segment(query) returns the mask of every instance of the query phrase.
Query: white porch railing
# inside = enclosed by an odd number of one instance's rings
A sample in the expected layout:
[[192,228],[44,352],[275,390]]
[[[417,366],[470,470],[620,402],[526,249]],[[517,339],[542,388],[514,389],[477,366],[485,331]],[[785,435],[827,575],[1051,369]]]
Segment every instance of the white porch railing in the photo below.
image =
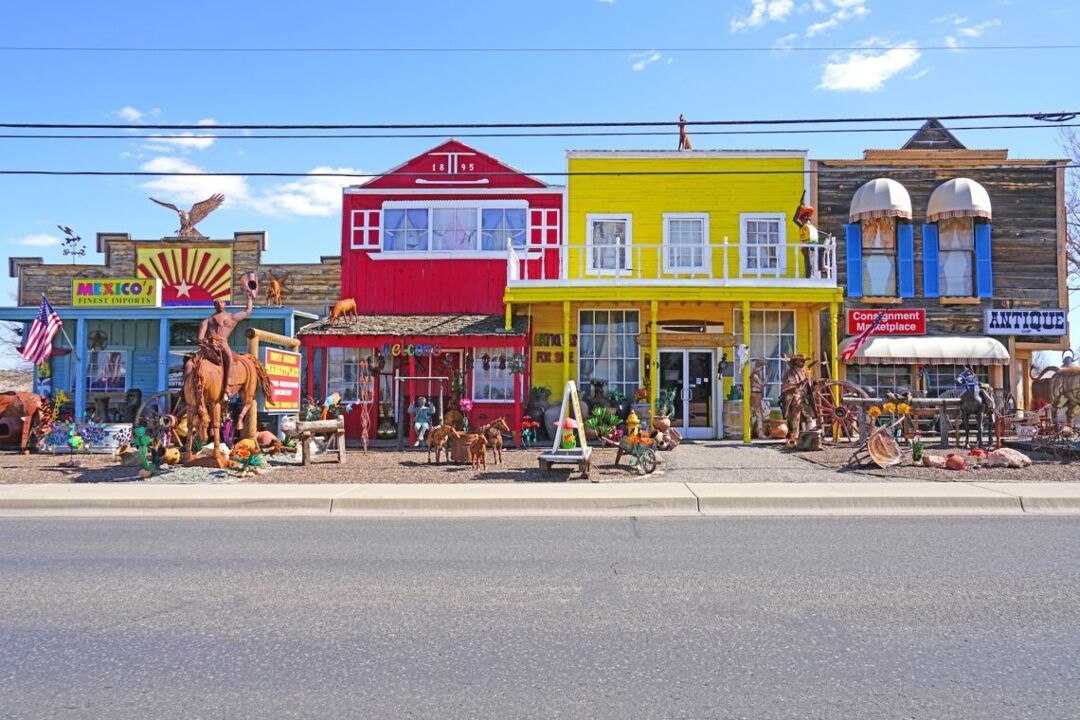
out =
[[570,286],[677,285],[789,287],[836,287],[836,242],[830,237],[819,243],[755,244],[722,242],[704,245],[643,244],[539,246],[535,248],[510,247],[508,254],[508,287],[557,284]]

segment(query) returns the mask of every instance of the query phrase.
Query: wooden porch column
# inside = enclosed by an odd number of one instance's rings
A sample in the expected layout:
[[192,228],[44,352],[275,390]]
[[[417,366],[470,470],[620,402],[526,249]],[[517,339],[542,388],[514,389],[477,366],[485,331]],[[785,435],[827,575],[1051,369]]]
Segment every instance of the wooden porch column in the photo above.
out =
[[314,381],[314,350],[312,346],[307,346],[305,355],[306,367],[306,378],[307,392],[306,394],[314,403],[316,395]]
[[[512,373],[514,393],[514,401],[513,418],[510,419],[510,425],[514,441],[516,447],[521,447],[521,429],[522,407],[522,385],[527,374],[523,373]],[[514,352],[520,352],[524,358],[525,350],[524,345],[514,348]]]
[[160,317],[159,322],[158,373],[157,376],[157,392],[168,390],[169,352],[170,347],[169,332],[169,326],[170,322],[168,317]]
[[563,328],[562,339],[563,361],[563,388],[570,381],[570,323],[571,303],[568,301],[563,301]]
[[[410,378],[406,383],[409,404],[416,403],[414,382],[411,378],[416,376],[416,359],[414,355],[410,355],[408,363]],[[405,419],[407,423],[409,443],[410,445],[416,442],[415,428],[411,419],[408,415],[408,405],[402,403]]]
[[750,344],[750,315],[751,309],[749,300],[742,300],[742,340],[747,348],[747,362],[743,363],[742,370],[742,380],[743,396],[742,400],[743,410],[743,442],[749,445],[752,441],[751,418],[751,394],[750,390],[751,360],[749,352]]
[[658,300],[650,300],[650,364],[648,369],[650,381],[649,385],[650,415],[650,426],[654,422],[656,413],[656,402],[658,394],[659,372],[657,331],[658,327]]
[[508,332],[512,331],[513,327],[513,323],[512,304],[506,301],[505,306],[505,313],[504,330]]
[[75,346],[72,350],[74,361],[70,366],[74,375],[74,412],[76,421],[83,419],[86,410],[87,379],[86,374],[87,369],[85,364],[87,360],[87,318],[80,317],[76,321]]
[[[838,335],[838,315],[839,307],[837,302],[831,302],[829,310],[830,340],[830,374],[832,380],[839,380]],[[838,407],[841,401],[841,391],[839,386],[833,385],[833,405]],[[834,422],[834,439],[838,441],[838,428]]]

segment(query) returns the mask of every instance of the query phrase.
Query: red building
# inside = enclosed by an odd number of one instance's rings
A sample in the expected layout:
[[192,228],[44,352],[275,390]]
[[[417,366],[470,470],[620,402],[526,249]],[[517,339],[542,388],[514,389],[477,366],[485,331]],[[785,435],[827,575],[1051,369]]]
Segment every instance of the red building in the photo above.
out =
[[511,258],[527,268],[530,277],[558,278],[565,195],[563,188],[550,186],[456,140],[451,140],[364,184],[344,189],[342,225],[342,297],[356,300],[358,319],[316,322],[299,332],[307,353],[308,385],[316,396],[340,391],[344,402],[357,403],[347,416],[347,435],[359,438],[363,413],[368,413],[369,437],[390,438],[394,427],[411,428],[405,411],[421,394],[446,410],[461,397],[474,403],[468,419],[472,427],[504,415],[515,429],[528,383],[528,326],[520,317],[509,331],[505,327],[503,296]]

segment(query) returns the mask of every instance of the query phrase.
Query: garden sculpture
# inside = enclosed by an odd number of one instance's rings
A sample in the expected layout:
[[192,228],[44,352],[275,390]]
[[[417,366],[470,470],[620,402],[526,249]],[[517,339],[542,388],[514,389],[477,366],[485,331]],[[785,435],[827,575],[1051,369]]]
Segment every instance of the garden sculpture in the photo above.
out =
[[34,433],[42,426],[43,420],[44,401],[42,397],[33,393],[10,391],[0,394],[0,445],[12,446],[17,439],[18,446],[25,454],[29,454]]
[[678,123],[678,131],[679,135],[678,150],[692,150],[692,144],[686,129],[686,119],[684,114],[680,113]]
[[477,434],[470,444],[469,449],[470,459],[474,469],[479,470],[482,466],[486,471],[486,460],[487,442],[483,434]]
[[[983,447],[983,433],[984,417],[992,419],[994,417],[995,403],[991,393],[983,386],[972,368],[967,366],[957,379],[957,384],[961,386],[963,391],[960,400],[960,420],[965,432],[965,445],[970,445],[970,429],[969,420],[975,414],[977,425],[977,447]],[[990,442],[994,440],[994,434],[993,423],[991,423],[990,432]]]
[[750,376],[751,418],[751,434],[758,438],[766,438],[768,434],[768,406],[764,394],[768,374],[767,361],[763,359],[756,359]]
[[196,229],[195,225],[220,206],[227,199],[221,194],[214,194],[209,198],[194,204],[189,211],[184,211],[172,204],[160,201],[151,197],[150,199],[157,204],[172,210],[178,214],[181,224],[176,236],[180,238],[195,239],[206,238],[203,234]]
[[289,274],[285,273],[280,276],[276,276],[272,270],[268,270],[269,280],[266,287],[266,297],[265,304],[268,306],[272,304],[277,307],[281,307],[283,299],[287,293],[287,289],[284,284],[288,280]]
[[350,298],[346,298],[338,301],[332,309],[329,320],[331,324],[338,324],[339,320],[343,319],[347,320],[350,316],[354,318],[357,317],[357,308],[355,300]]
[[419,446],[426,441],[427,434],[431,429],[431,423],[434,412],[434,408],[428,405],[426,397],[421,396],[417,400],[415,405],[410,405],[407,410],[410,415],[413,415],[413,427],[416,433],[417,439],[413,446]]
[[800,431],[804,421],[816,422],[817,414],[814,401],[813,382],[807,364],[807,357],[801,354],[788,358],[788,367],[782,379],[780,397],[785,419],[788,424],[787,448],[796,448]]
[[435,454],[435,464],[440,464],[440,455],[443,455],[446,461],[450,461],[450,444],[454,438],[459,437],[460,433],[450,424],[443,424],[431,430],[427,435],[428,457],[428,464],[431,464],[431,453],[434,448]]
[[500,464],[502,461],[503,439],[503,433],[509,434],[511,431],[506,421],[505,417],[500,417],[494,421],[477,429],[477,432],[483,435],[492,452],[493,458],[493,464]]
[[1066,411],[1066,424],[1070,426],[1074,423],[1075,418],[1080,414],[1080,365],[1070,365],[1061,368],[1051,379],[1050,393],[1051,401],[1051,406],[1055,413],[1063,407]]
[[[214,457],[221,463],[225,460],[220,452],[222,411],[230,396],[239,392],[242,409],[236,424],[240,427],[260,387],[268,397],[272,391],[269,379],[261,363],[251,355],[233,353],[228,343],[229,336],[239,323],[252,312],[252,299],[249,293],[246,308],[243,312],[229,315],[221,301],[215,301],[215,313],[201,323],[199,335],[199,348],[190,360],[185,363],[183,389],[189,428],[198,429],[201,441],[206,441],[209,434],[214,440]],[[195,432],[188,432],[186,451],[190,458]]]

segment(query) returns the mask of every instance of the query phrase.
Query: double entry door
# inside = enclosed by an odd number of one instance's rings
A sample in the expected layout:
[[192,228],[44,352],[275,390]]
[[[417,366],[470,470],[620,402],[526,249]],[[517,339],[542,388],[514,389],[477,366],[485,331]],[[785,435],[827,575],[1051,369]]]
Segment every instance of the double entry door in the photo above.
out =
[[715,351],[709,350],[674,349],[659,350],[659,389],[673,391],[675,411],[671,416],[672,425],[686,438],[708,439],[718,437],[717,423],[719,416],[715,403],[716,393]]

